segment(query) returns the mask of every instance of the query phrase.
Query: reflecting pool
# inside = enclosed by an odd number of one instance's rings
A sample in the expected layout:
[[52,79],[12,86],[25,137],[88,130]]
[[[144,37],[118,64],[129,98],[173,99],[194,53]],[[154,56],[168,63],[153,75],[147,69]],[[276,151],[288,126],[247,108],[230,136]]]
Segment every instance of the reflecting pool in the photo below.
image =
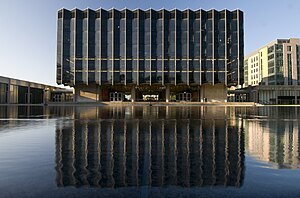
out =
[[300,197],[299,126],[300,108],[294,107],[227,107],[189,106],[185,107],[167,106],[144,106],[62,107],[0,106],[0,197]]

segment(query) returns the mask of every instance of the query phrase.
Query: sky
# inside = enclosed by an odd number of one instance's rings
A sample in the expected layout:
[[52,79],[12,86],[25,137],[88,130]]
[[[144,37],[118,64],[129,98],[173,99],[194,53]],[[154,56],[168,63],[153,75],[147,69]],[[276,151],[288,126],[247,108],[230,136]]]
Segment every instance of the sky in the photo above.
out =
[[51,85],[56,85],[56,47],[57,11],[62,8],[72,9],[76,7],[80,9],[90,8],[95,9],[101,8],[108,9],[112,8],[121,9],[125,8],[132,9],[140,8],[145,9],[152,8],[158,10],[162,8],[169,9],[184,9],[188,8],[193,10],[204,9],[204,10],[215,9],[219,10],[226,9],[232,10],[239,9],[244,12],[244,44],[245,55],[251,52],[277,38],[296,38],[300,37],[300,0],[192,0],[0,0],[0,76],[4,76],[19,79]]

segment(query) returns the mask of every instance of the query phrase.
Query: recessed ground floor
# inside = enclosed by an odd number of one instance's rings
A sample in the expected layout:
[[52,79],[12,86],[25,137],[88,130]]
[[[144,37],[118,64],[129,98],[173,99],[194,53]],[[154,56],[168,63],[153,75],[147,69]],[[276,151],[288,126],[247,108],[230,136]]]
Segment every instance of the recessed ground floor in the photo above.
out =
[[227,102],[227,87],[223,84],[217,84],[213,85],[209,84],[205,84],[200,86],[176,85],[153,85],[145,84],[143,85],[101,85],[103,86],[95,85],[77,85],[74,87],[75,91],[74,102],[91,102],[114,101],[128,101],[132,102],[147,101],[157,101],[174,102],[178,101],[197,102]]

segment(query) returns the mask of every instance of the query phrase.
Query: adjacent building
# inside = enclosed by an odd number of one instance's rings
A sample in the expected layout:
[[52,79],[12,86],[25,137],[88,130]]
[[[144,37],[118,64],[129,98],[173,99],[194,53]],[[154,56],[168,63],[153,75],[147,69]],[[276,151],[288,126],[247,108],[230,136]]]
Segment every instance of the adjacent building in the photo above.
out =
[[182,11],[175,9],[170,11],[164,9],[156,11],[152,9],[146,10],[121,10],[112,9],[107,11],[103,9],[93,10],[89,9],[83,10],[76,9],[70,10],[62,9],[58,11],[57,34],[57,83],[70,86],[75,88],[75,102],[120,101],[126,99],[134,101],[149,99],[153,100],[218,101],[227,101],[227,87],[238,86],[244,82],[243,76],[244,44],[243,12],[239,10],[230,11],[226,10],[219,11],[215,10],[206,11],[202,10],[193,11],[188,9]]
[[300,82],[299,53],[300,39],[296,38],[291,38],[289,39],[277,39],[253,52],[245,57],[244,66],[244,72],[245,86],[255,86],[250,95],[251,100],[261,103],[270,104],[300,104],[300,89],[298,86]]
[[73,102],[73,90],[69,90],[64,88],[57,87],[43,84],[16,79],[0,76],[0,104],[46,104],[50,102]]

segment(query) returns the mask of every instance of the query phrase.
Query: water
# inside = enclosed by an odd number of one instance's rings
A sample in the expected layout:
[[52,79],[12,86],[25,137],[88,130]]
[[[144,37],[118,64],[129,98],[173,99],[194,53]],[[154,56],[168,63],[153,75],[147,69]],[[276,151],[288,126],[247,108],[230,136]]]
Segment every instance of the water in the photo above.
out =
[[33,107],[1,106],[0,114],[0,197],[300,197],[299,125],[300,108],[296,107],[160,107],[153,106],[131,107]]

